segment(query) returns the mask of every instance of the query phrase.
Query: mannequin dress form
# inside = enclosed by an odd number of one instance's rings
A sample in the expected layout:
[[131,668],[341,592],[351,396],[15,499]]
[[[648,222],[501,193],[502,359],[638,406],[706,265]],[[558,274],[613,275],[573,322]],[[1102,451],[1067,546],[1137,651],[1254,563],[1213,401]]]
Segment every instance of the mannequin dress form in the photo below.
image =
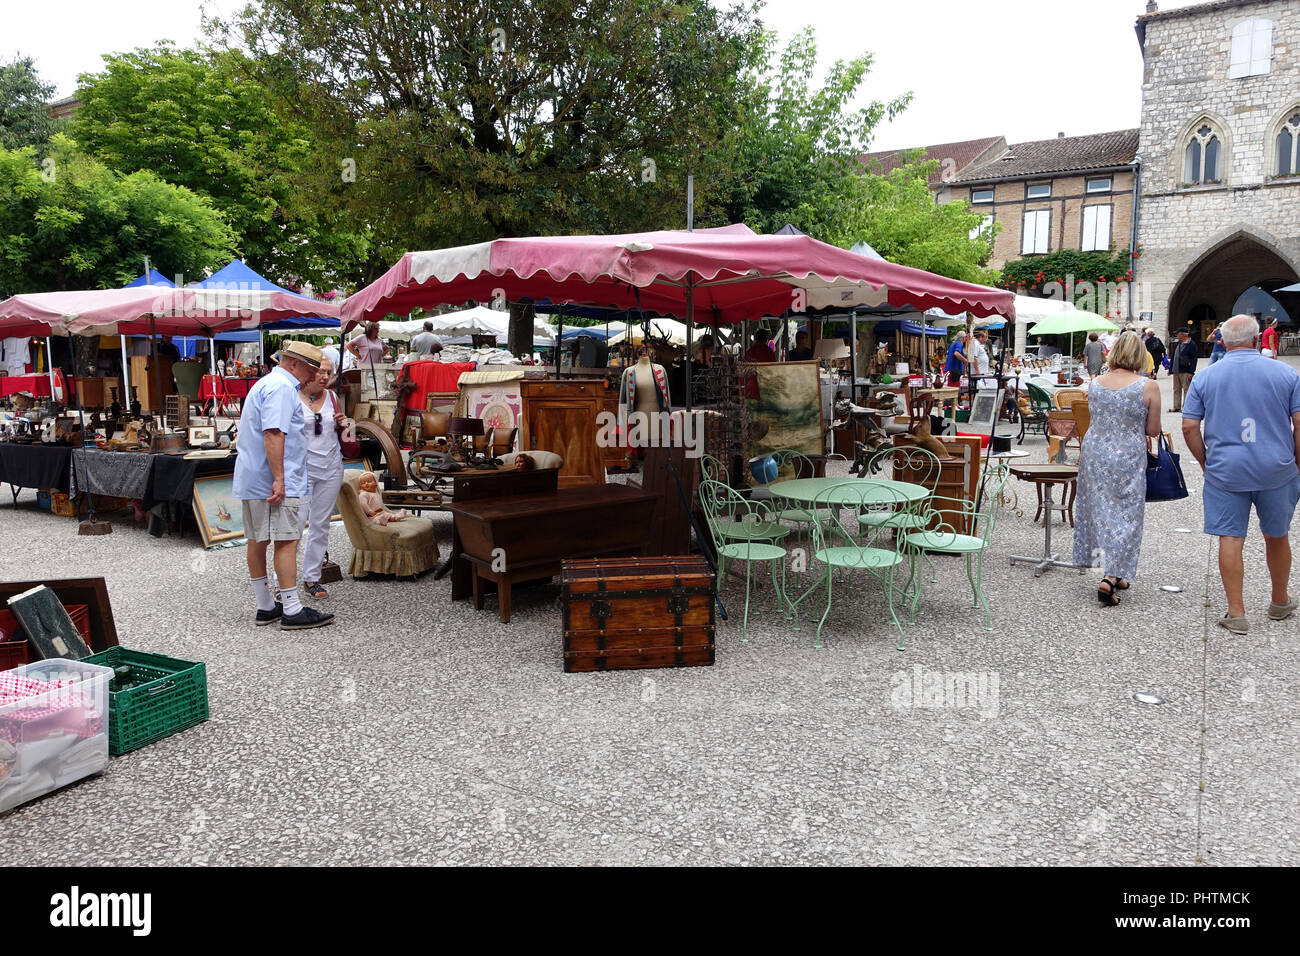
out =
[[643,352],[637,363],[625,370],[622,379],[620,391],[620,409],[623,419],[627,424],[629,435],[634,431],[640,436],[640,441],[628,442],[629,447],[642,447],[648,443],[658,425],[658,413],[671,411],[666,372],[663,366],[651,362],[649,356]]

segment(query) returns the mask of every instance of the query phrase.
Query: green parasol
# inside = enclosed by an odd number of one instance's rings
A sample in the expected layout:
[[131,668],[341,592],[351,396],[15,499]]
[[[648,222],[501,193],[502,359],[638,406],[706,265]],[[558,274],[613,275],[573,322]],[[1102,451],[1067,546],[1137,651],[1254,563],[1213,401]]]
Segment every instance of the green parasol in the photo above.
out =
[[1117,324],[1098,314],[1081,310],[1075,310],[1050,316],[1036,323],[1030,328],[1029,333],[1036,336],[1043,335],[1070,335],[1070,356],[1073,357],[1073,334],[1077,332],[1104,331],[1115,331],[1119,328]]

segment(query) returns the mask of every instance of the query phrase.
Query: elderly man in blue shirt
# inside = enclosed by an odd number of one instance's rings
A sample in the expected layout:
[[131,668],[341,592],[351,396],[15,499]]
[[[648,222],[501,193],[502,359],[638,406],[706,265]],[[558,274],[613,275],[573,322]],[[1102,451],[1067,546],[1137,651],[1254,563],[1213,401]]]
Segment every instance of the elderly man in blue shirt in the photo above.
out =
[[1225,357],[1193,377],[1182,411],[1182,428],[1188,449],[1200,464],[1205,475],[1203,502],[1205,533],[1219,537],[1218,561],[1229,610],[1217,623],[1230,632],[1243,635],[1248,632],[1243,595],[1243,552],[1252,504],[1264,538],[1272,591],[1268,618],[1281,621],[1291,616],[1298,606],[1287,590],[1292,560],[1289,531],[1300,492],[1300,376],[1291,367],[1265,358],[1258,350],[1260,331],[1256,318],[1238,314],[1221,326]]
[[[305,418],[298,389],[313,377],[323,361],[320,349],[307,343],[290,341],[277,353],[278,366],[258,381],[245,398],[239,424],[238,451],[233,480],[233,496],[242,501],[244,534],[247,541],[247,564],[257,604],[255,624],[261,627],[279,620],[281,630],[312,628],[332,623],[333,615],[302,606],[297,589],[297,546],[300,535],[299,501],[308,494]],[[274,566],[280,587],[278,600],[271,594],[267,576],[267,544],[273,544]]]

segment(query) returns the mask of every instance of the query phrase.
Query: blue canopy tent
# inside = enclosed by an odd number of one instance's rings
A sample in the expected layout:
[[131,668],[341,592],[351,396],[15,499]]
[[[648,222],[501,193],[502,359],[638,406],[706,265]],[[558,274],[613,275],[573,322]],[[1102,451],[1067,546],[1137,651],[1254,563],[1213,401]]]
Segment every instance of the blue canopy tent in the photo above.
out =
[[175,288],[175,283],[169,280],[151,267],[148,271],[126,285],[125,288],[131,288],[149,285],[158,285]]

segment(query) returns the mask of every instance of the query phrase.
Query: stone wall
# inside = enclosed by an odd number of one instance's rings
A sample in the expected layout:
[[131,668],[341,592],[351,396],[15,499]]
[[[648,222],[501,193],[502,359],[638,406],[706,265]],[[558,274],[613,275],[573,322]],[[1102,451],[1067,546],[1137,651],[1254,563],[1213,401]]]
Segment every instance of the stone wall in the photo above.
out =
[[[1243,0],[1216,4],[1188,13],[1145,17],[1143,104],[1139,150],[1142,177],[1138,242],[1142,252],[1135,269],[1135,311],[1153,310],[1155,327],[1164,338],[1169,333],[1171,297],[1192,266],[1210,261],[1218,247],[1230,242],[1239,262],[1226,264],[1234,278],[1251,283],[1300,266],[1300,179],[1273,180],[1275,124],[1300,106],[1300,0]],[[1239,23],[1259,16],[1273,21],[1271,71],[1265,75],[1228,79],[1232,29]],[[1224,145],[1221,184],[1185,188],[1183,164],[1186,135],[1206,120],[1221,133]],[[1244,287],[1197,295],[1223,317]],[[1243,233],[1255,243],[1233,241]],[[1179,301],[1180,314],[1192,303]]]

